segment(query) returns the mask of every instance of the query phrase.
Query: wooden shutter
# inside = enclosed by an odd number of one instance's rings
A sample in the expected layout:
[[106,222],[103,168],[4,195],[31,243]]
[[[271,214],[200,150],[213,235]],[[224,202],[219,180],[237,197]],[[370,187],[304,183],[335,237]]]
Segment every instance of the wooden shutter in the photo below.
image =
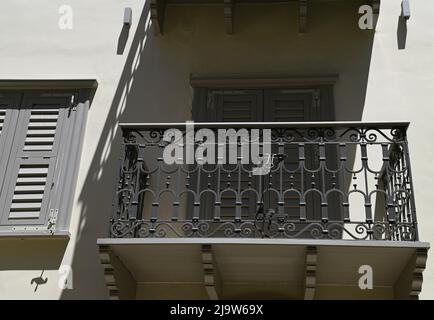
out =
[[[321,92],[317,90],[266,90],[264,94],[265,104],[264,116],[265,121],[300,122],[331,120],[332,111],[328,100],[329,94],[328,90],[322,89]],[[306,199],[307,203],[307,219],[321,220],[321,200],[319,194],[315,193],[311,193]],[[299,197],[294,193],[289,193],[284,200],[284,212],[291,218],[299,218]],[[319,167],[319,149],[318,145],[305,145],[305,163],[308,169],[315,169]],[[291,170],[298,167],[298,161],[299,151],[297,146],[285,147],[284,153],[287,155],[284,161],[285,167]],[[339,200],[335,195],[331,195],[328,199],[328,218],[331,220],[339,220],[341,215],[341,209],[339,205]],[[302,181],[300,171],[293,174],[287,173],[283,173],[283,189],[289,189],[292,182],[295,189],[300,189]],[[313,182],[317,188],[323,185],[322,174],[318,172],[312,177],[310,172],[304,172],[304,190],[311,188]],[[337,166],[337,152],[335,146],[326,146],[327,167],[335,169]],[[324,172],[325,184],[326,190],[330,189],[333,182],[339,183],[339,176],[333,181],[331,172]],[[274,174],[273,179],[274,185],[279,185],[279,174]],[[272,153],[279,153],[275,145]],[[271,199],[272,202],[276,202],[276,199]]]
[[50,206],[50,198],[56,183],[53,179],[55,173],[64,124],[70,110],[67,109],[69,99],[65,97],[37,97],[25,96],[20,110],[11,157],[9,161],[8,173],[6,177],[5,186],[0,203],[3,205],[1,225],[46,225]]
[[[263,94],[262,90],[236,90],[232,91],[215,91],[216,118],[215,121],[220,122],[259,122],[263,120]],[[236,196],[227,192],[222,194],[221,203],[221,217],[227,219],[233,219],[235,216],[235,208]],[[253,218],[256,212],[256,203],[258,200],[253,197],[253,193],[244,193],[241,199],[242,203],[241,210],[241,214],[242,218]],[[220,178],[221,188],[225,188],[228,184],[237,191],[238,187],[238,170],[230,174],[222,173]],[[252,188],[256,188],[257,184],[257,177],[249,177],[247,173],[242,172],[241,175],[240,191],[247,189],[250,180]],[[225,164],[223,167],[229,170],[235,169],[236,165]],[[248,166],[242,165],[246,168]]]
[[[264,95],[265,97],[265,121],[270,122],[306,122],[315,120],[316,108],[313,103],[313,95],[311,91],[283,90],[266,90]],[[282,170],[282,186],[284,190],[291,188],[292,183],[294,189],[302,190],[302,177],[300,169],[296,171],[299,165],[299,148],[296,146],[287,146],[283,152],[286,156],[284,159],[284,166],[289,170],[295,170],[294,174]],[[300,198],[294,191],[286,194],[284,201],[284,213],[294,219],[298,219],[300,215]],[[319,212],[318,207],[320,203],[317,196],[310,194],[307,200],[308,206],[307,215],[309,219],[319,218]],[[317,164],[314,147],[309,146],[305,147],[306,164],[308,168],[316,168]],[[277,198],[271,193],[271,197],[265,196],[264,203],[265,207],[269,206],[274,209],[277,208]],[[309,189],[312,181],[305,171],[303,180],[304,184],[303,189]],[[276,187],[280,186],[280,172],[276,171],[273,175],[273,186]],[[279,154],[278,146],[272,145],[272,154]]]
[[[6,172],[6,168],[10,154],[13,136],[13,132],[15,129],[18,113],[19,96],[15,95],[0,95],[0,200],[3,193],[3,187],[4,177]],[[1,203],[0,208],[1,210]]]
[[[330,88],[321,88],[320,90],[304,89],[279,89],[257,90],[213,90],[199,89],[195,94],[196,103],[193,112],[194,120],[198,121],[223,122],[248,122],[252,121],[277,122],[300,122],[333,120],[331,107]],[[285,198],[285,212],[291,218],[298,218],[300,214],[300,199],[293,194],[288,194]],[[320,197],[310,194],[308,199],[309,205],[307,215],[309,219],[320,219]],[[283,150],[287,156],[284,161],[287,168],[297,168],[299,151],[295,145]],[[223,196],[221,217],[234,217],[235,208],[233,196]],[[318,150],[308,145],[305,149],[306,163],[309,168],[316,168],[318,164]],[[243,199],[242,217],[254,216],[257,209],[256,203],[253,198],[245,205],[247,199]],[[284,175],[283,188],[286,189],[290,188],[290,183],[294,183],[294,188],[301,188],[301,173],[294,173],[292,181],[289,181],[289,174]],[[264,189],[268,182],[269,176],[255,178],[255,182],[251,187]],[[320,183],[318,175],[313,179],[305,175],[304,182],[304,188],[310,188],[312,182]],[[229,177],[222,175],[221,180],[223,184],[229,182],[233,185],[239,177],[235,176]],[[275,210],[278,200],[264,196],[265,209],[268,201]],[[248,176],[242,176],[242,186],[246,187]],[[273,185],[278,186],[277,175],[273,176]],[[277,146],[274,146],[272,152],[278,154]],[[207,203],[207,207],[212,207],[211,203]],[[340,210],[328,210],[336,213]],[[201,181],[205,187],[206,182]],[[261,184],[258,179],[262,179]],[[204,215],[209,218],[209,214]]]
[[235,90],[231,91],[212,91],[208,98],[211,99],[208,103],[214,104],[215,108],[216,116],[207,121],[228,122],[249,122],[262,121],[263,115],[263,103],[262,90]]
[[[195,110],[194,115],[205,115],[201,117],[197,116],[194,120],[208,122],[249,122],[262,121],[263,115],[263,90],[207,90],[205,96],[206,98],[202,100],[202,104],[195,106],[198,108],[205,108],[205,110]],[[224,219],[233,219],[235,216],[235,195],[225,192],[221,199],[221,204],[220,217]],[[256,209],[256,200],[251,194],[245,194],[242,198],[242,217],[245,218],[254,216]],[[226,188],[229,182],[232,189],[238,190],[238,172],[233,174],[221,173],[220,178],[220,189]],[[211,219],[213,216],[214,200],[209,197],[205,197],[202,202],[201,218]],[[249,179],[247,173],[242,173],[241,178],[241,190],[247,188]],[[217,177],[214,176],[211,183],[211,188],[217,189]],[[202,177],[200,183],[205,188],[208,183],[206,177]],[[229,171],[236,166],[227,164],[223,167]],[[255,188],[257,179],[254,177],[252,187]],[[193,174],[193,187],[196,187],[195,176]],[[189,205],[189,217],[193,208]]]

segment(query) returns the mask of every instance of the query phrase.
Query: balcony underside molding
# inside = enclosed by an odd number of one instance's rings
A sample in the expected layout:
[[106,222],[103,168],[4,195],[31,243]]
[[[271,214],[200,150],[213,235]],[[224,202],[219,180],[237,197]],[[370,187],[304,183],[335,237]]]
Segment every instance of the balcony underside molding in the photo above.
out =
[[402,272],[399,279],[395,284],[394,288],[395,294],[395,299],[404,299],[417,300],[422,289],[423,277],[423,272],[426,267],[428,252],[428,248],[418,248],[410,260],[405,268]]
[[[297,2],[298,28],[298,32],[302,34],[307,32],[308,17],[308,4],[309,0],[277,0],[273,1],[247,0],[210,0],[206,1],[188,0],[151,0],[150,5],[151,19],[154,26],[155,35],[162,35],[163,33],[166,7],[167,5],[178,4],[200,5],[209,4],[222,5],[223,8],[222,15],[224,22],[225,33],[230,35],[234,33],[234,11],[236,4],[256,4],[260,3],[264,4],[277,3],[292,3]],[[374,14],[379,14],[380,0],[370,0],[370,4],[373,8]],[[288,7],[288,10],[293,10],[293,7]]]
[[306,250],[306,266],[305,277],[306,275],[305,285],[304,300],[313,300],[315,296],[316,283],[317,263],[317,246],[308,246]]
[[201,246],[202,250],[202,258],[204,277],[204,283],[206,291],[210,300],[219,300],[221,296],[221,279],[219,274],[217,262],[213,253],[213,249],[211,245],[205,244]]
[[416,250],[415,257],[414,256],[415,261],[413,270],[412,275],[412,279],[410,297],[412,299],[418,299],[419,293],[420,293],[422,289],[423,277],[423,271],[425,271],[428,254],[428,250],[424,248],[421,248]]
[[104,245],[99,246],[99,250],[100,262],[103,268],[104,272],[105,283],[109,293],[109,300],[119,300],[119,292],[114,275],[114,269],[111,263],[110,246]]
[[[110,300],[130,299],[134,299],[135,293],[136,282],[128,269],[119,258],[111,249],[110,245],[100,245],[99,250],[100,262],[102,266],[104,271],[104,275],[106,286],[108,290]],[[120,281],[121,285],[118,285]]]
[[[218,239],[214,238],[190,239],[169,238],[163,239],[98,239],[101,257],[111,298],[124,299],[128,297],[144,298],[140,294],[146,291],[147,299],[159,299],[176,298],[184,295],[183,288],[187,286],[196,287],[194,299],[253,299],[260,298],[300,299],[417,299],[422,287],[422,273],[425,268],[429,244],[421,242],[321,240],[261,239]],[[360,276],[358,272],[360,265],[371,265],[373,270],[374,290],[362,290],[357,286]],[[167,284],[173,284],[173,292],[166,292]]]
[[292,245],[315,246],[359,247],[401,248],[414,248],[429,249],[431,245],[427,242],[413,241],[394,241],[372,240],[367,241],[341,240],[311,239],[270,239],[248,238],[98,238],[97,245],[138,245],[161,244],[178,244],[182,245],[193,244],[199,245],[206,244],[212,245],[225,244],[262,245]]

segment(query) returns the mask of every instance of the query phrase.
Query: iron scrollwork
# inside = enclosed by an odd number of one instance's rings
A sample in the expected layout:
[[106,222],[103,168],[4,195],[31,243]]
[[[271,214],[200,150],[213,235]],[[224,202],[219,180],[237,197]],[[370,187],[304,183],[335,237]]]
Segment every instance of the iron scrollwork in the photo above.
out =
[[[272,149],[279,156],[266,176],[251,176],[251,166],[239,162],[231,165],[213,164],[177,164],[167,165],[162,158],[163,150],[169,143],[163,140],[165,129],[145,125],[141,127],[123,129],[122,155],[119,167],[119,177],[114,199],[110,230],[110,237],[217,237],[343,239],[367,240],[414,241],[418,239],[416,215],[406,130],[404,125],[385,127],[373,125],[365,126],[361,123],[331,126],[314,125],[294,126],[290,123],[278,128],[272,127],[271,141]],[[248,127],[249,123],[239,123],[240,128]]]

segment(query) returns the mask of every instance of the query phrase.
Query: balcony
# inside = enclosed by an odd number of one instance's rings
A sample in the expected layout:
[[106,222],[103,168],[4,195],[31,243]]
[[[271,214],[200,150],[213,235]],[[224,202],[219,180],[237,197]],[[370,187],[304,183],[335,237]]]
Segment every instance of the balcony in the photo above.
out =
[[[108,239],[98,239],[104,268],[111,276],[114,264],[130,275],[135,297],[165,298],[190,297],[182,295],[188,291],[192,298],[318,298],[417,298],[422,283],[421,279],[429,245],[418,240],[416,213],[407,136],[408,123],[325,122],[313,123],[245,123],[122,124],[123,142]],[[375,289],[363,291],[358,286],[359,268],[364,265],[371,266],[375,273]],[[184,289],[154,296],[146,295],[156,287],[173,290],[177,285]],[[119,283],[111,279],[108,283],[119,296]]]
[[[272,156],[267,159],[270,169],[267,174],[257,175],[252,174],[252,164],[241,162],[241,152],[245,144],[248,157],[248,142],[237,141],[237,163],[227,164],[168,164],[163,161],[163,150],[170,142],[162,140],[166,129],[176,129],[185,136],[185,125],[122,125],[124,138],[119,181],[117,188],[111,225],[110,236],[115,238],[132,237],[217,237],[339,239],[343,237],[362,240],[418,241],[417,224],[408,147],[406,137],[407,123],[376,124],[350,123],[206,123],[194,125],[195,134],[205,127],[217,135],[218,129],[254,130],[271,129],[271,144]],[[215,150],[219,147],[217,141],[209,147]],[[196,141],[194,149],[198,148],[202,141]]]

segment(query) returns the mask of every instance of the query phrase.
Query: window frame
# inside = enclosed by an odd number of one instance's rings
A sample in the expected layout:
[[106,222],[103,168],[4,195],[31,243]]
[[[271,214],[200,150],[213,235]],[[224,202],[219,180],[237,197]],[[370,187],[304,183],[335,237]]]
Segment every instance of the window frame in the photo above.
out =
[[[61,142],[56,158],[57,166],[53,173],[58,185],[48,199],[51,209],[58,210],[58,214],[54,226],[50,229],[46,218],[44,224],[36,226],[18,225],[10,225],[1,224],[0,229],[0,236],[32,235],[69,235],[69,226],[71,218],[73,202],[75,195],[79,166],[84,138],[88,112],[98,85],[97,80],[18,80],[0,81],[0,97],[18,97],[19,104],[13,107],[19,115],[25,97],[45,97],[49,98],[58,97],[73,97],[73,104],[68,108],[70,121],[63,123]],[[0,158],[0,170],[9,168],[14,165],[10,158],[14,148],[12,140],[25,129],[15,127],[11,131],[10,127],[7,133],[9,145],[9,151]],[[40,213],[49,216],[50,211]],[[18,127],[18,114],[16,124]],[[0,184],[0,188],[6,187]]]

